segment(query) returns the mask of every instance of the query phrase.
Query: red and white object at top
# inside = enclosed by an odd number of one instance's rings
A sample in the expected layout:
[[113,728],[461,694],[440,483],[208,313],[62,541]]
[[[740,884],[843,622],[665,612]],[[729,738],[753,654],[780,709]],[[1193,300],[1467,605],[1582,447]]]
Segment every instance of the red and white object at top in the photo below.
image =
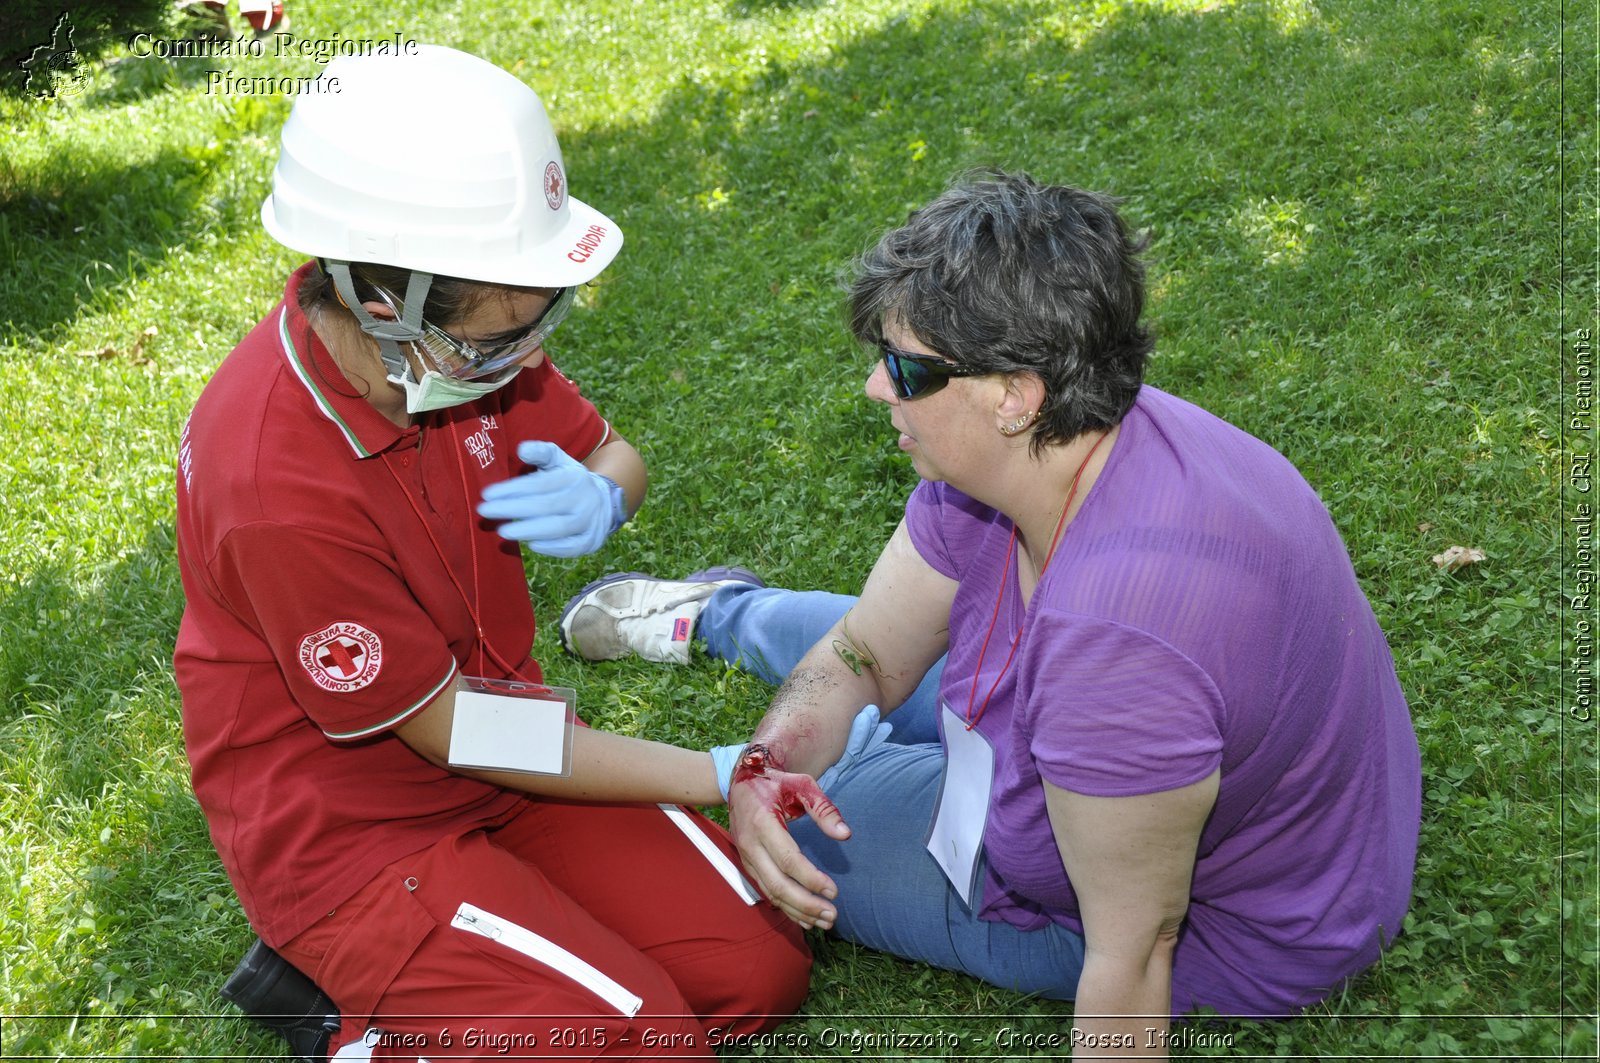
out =
[[[251,26],[256,32],[260,33],[283,28],[286,22],[282,0],[239,0],[239,13]],[[204,0],[205,6],[225,15],[225,0]]]

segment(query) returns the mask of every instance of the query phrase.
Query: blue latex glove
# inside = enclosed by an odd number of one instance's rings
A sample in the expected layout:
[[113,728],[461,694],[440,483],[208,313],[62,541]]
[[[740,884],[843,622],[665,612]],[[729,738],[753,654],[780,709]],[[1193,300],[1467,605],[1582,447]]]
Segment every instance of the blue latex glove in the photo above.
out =
[[720,791],[725,802],[728,798],[732,775],[746,747],[745,743],[744,744],[712,747],[710,751],[716,773]]
[[551,442],[523,441],[517,448],[518,457],[536,470],[486,487],[477,511],[484,518],[508,521],[497,530],[502,537],[523,542],[534,552],[560,557],[576,557],[595,552],[626,519],[625,499],[620,485],[582,465]]
[[[887,739],[892,729],[891,725],[880,721],[880,711],[877,706],[869,704],[862,709],[853,720],[845,751],[836,762],[818,777],[818,786],[826,792],[860,757],[866,755]],[[710,750],[723,799],[727,800],[733,772],[746,746],[740,745],[714,747]]]
[[845,750],[839,759],[818,778],[818,784],[825,792],[852,767],[855,761],[871,752],[886,740],[892,729],[891,724],[880,722],[880,709],[875,705],[869,704],[860,711],[853,721]]

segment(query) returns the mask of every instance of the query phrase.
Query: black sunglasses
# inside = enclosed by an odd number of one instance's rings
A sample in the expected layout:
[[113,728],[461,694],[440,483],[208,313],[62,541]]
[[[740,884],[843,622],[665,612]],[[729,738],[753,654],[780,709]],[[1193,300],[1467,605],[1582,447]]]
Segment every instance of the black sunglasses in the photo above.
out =
[[906,353],[880,341],[879,350],[894,392],[902,399],[915,399],[933,394],[944,388],[951,378],[989,375],[986,371],[956,364],[930,356]]

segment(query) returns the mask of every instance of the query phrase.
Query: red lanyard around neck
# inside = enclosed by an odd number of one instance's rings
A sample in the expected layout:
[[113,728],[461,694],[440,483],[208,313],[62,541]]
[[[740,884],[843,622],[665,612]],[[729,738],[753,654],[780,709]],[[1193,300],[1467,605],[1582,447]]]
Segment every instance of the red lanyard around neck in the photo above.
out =
[[[999,673],[974,714],[972,706],[975,699],[983,661],[997,621],[1015,551],[1017,530],[1013,523],[993,611],[976,663],[966,716],[966,729],[970,731],[977,726],[996,690],[1009,669],[1019,647],[1026,621],[1026,611],[1013,639],[1009,653]],[[1055,529],[1035,584],[1035,591],[1040,585],[1061,537],[1083,473],[1089,461],[1109,434],[1109,430],[1098,438],[1075,472],[1062,512]]]
[[[388,463],[387,453],[382,458],[427,534],[446,573],[462,598],[477,635],[480,674],[484,671],[485,653],[509,675],[519,675],[519,670],[505,661],[488,642],[478,608],[480,584],[476,532],[468,528],[473,587],[470,596],[457,576],[429,521],[404,480]],[[455,453],[468,513],[473,512],[473,499],[464,461],[458,446]],[[418,452],[419,472],[421,472],[421,442],[419,439]],[[453,442],[464,444],[459,438],[451,437]]]

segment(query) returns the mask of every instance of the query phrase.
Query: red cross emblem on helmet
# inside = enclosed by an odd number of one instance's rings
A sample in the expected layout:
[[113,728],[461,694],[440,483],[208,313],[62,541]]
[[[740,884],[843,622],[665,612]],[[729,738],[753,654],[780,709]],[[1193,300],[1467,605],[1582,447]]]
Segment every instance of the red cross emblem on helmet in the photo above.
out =
[[338,622],[303,638],[299,648],[299,660],[308,675],[320,688],[337,693],[348,693],[369,685],[377,676],[382,664],[382,645],[377,634],[364,626],[351,622]]
[[552,160],[546,167],[544,179],[544,187],[547,203],[552,211],[559,211],[564,204],[566,196],[566,183],[563,171],[559,163]]

